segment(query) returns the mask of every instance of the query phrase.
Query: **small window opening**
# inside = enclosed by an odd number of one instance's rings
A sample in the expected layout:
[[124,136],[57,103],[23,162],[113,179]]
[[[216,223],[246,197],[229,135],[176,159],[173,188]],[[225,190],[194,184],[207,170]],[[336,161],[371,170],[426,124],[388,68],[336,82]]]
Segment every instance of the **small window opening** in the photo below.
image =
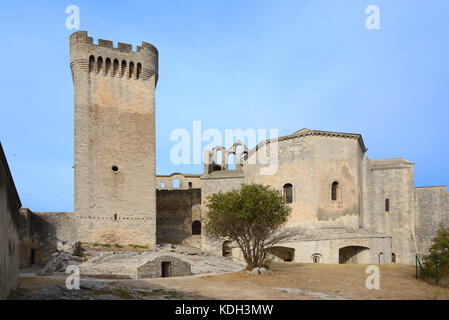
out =
[[339,188],[339,183],[335,181],[335,182],[332,183],[331,194],[331,199],[334,201],[338,200],[339,195],[339,191],[340,187]]
[[188,185],[191,190],[193,186],[192,182],[188,182]]
[[391,200],[387,199],[385,201],[385,211],[388,212],[390,211],[390,201]]
[[114,220],[117,220],[117,214],[114,214]]
[[283,186],[284,198],[286,203],[292,203],[293,201],[293,188],[292,184],[288,183]]
[[111,168],[113,172],[118,172],[119,170],[117,166],[115,165],[113,166],[111,167],[113,168]]

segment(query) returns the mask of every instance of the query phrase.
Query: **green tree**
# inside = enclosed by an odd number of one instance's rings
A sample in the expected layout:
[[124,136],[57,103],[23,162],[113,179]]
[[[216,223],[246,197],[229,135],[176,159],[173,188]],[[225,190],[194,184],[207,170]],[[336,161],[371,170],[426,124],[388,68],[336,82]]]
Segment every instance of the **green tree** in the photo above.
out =
[[247,268],[251,270],[256,267],[266,266],[268,250],[275,245],[290,238],[296,234],[293,230],[288,230],[283,228],[291,213],[291,207],[286,204],[283,197],[280,192],[267,186],[256,184],[243,184],[240,190],[233,190],[225,193],[219,192],[208,197],[207,207],[208,211],[205,221],[205,228],[207,233],[212,236],[219,238],[235,241],[240,248],[247,264]]
[[449,227],[443,226],[445,225],[440,225],[436,236],[431,240],[432,242],[431,246],[429,250],[429,254],[423,258],[423,267],[426,274],[433,277],[436,275],[436,257],[438,254],[439,266],[439,273],[440,277],[444,277],[449,276]]

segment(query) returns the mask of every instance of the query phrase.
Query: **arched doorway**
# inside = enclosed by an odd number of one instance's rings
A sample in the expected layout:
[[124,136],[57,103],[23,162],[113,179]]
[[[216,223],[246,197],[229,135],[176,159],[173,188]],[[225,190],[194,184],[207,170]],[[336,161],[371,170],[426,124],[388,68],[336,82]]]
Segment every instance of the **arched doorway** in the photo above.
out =
[[222,253],[223,257],[231,257],[232,255],[231,241],[224,241],[222,245]]
[[369,250],[371,250],[367,247],[359,246],[347,246],[339,249],[339,263],[342,264],[360,264],[369,263]]
[[201,222],[197,220],[195,220],[194,222],[193,220],[192,227],[192,235],[201,235]]
[[269,254],[270,254],[281,259],[286,262],[290,262],[294,260],[294,257],[295,249],[287,247],[283,247],[279,246],[280,247],[273,247],[268,250]]

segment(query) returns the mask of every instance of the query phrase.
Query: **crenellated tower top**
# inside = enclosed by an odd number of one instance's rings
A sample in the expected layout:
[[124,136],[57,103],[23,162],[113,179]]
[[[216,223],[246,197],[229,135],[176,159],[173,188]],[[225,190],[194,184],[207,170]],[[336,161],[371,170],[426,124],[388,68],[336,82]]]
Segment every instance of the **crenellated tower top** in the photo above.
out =
[[76,71],[87,72],[93,72],[98,75],[116,77],[120,77],[137,80],[148,80],[154,75],[157,84],[158,74],[158,52],[155,46],[143,41],[142,45],[137,47],[135,51],[132,50],[132,45],[118,42],[117,47],[113,47],[113,42],[109,40],[99,39],[98,44],[94,44],[93,38],[88,36],[87,31],[79,31],[74,33],[70,37],[70,58],[72,77]]

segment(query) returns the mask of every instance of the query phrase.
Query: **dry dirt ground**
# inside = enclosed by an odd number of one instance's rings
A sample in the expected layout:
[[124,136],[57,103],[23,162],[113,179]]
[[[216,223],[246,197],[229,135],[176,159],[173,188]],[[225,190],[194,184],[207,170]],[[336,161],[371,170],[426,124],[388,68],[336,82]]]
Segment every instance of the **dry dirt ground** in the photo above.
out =
[[[397,265],[380,265],[380,290],[367,290],[365,283],[368,276],[365,272],[367,265],[336,265],[314,264],[276,263],[271,266],[272,272],[265,275],[253,275],[242,272],[214,275],[199,275],[187,277],[169,278],[159,278],[140,280],[116,280],[112,281],[96,280],[81,280],[81,287],[86,282],[101,284],[106,284],[112,288],[107,290],[101,289],[93,294],[91,289],[84,289],[92,292],[87,295],[74,297],[83,299],[134,299],[138,298],[151,299],[257,299],[307,300],[326,299],[410,299],[414,300],[429,299],[449,299],[449,289],[430,284],[423,281],[415,279],[415,266]],[[21,282],[21,287],[25,295],[36,290],[55,285],[64,286],[64,275],[52,277],[22,277]],[[63,299],[71,299],[66,294]],[[41,295],[37,298],[46,297]]]

